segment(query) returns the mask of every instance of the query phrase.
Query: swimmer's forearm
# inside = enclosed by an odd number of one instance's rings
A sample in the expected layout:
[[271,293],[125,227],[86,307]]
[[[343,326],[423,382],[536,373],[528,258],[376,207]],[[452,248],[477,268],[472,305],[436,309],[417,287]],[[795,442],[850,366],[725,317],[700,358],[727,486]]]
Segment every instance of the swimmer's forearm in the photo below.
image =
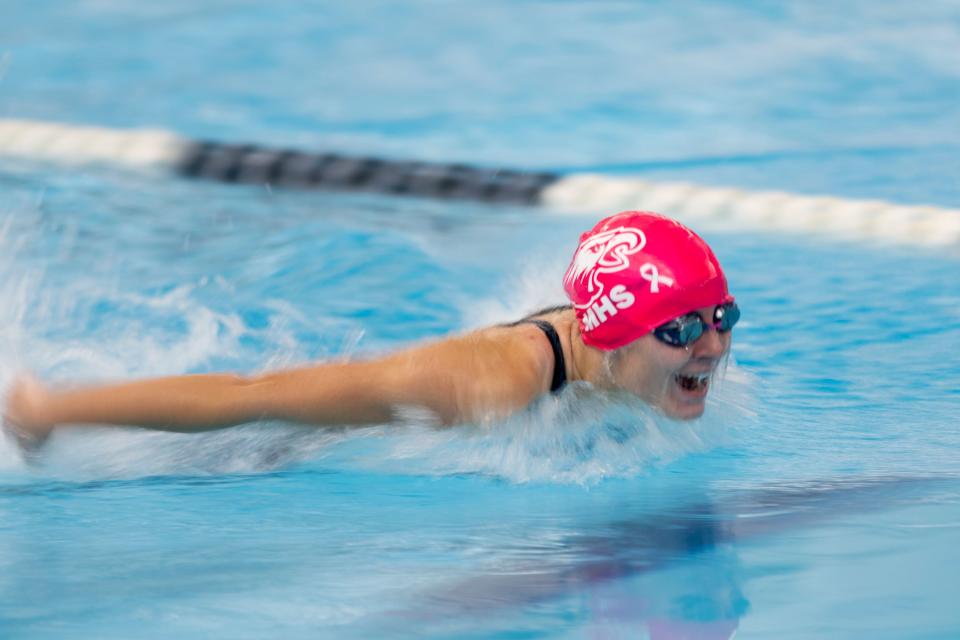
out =
[[393,410],[372,393],[364,393],[372,381],[364,379],[365,363],[323,365],[318,367],[278,372],[250,378],[227,374],[204,374],[151,379],[121,384],[52,392],[44,410],[44,421],[52,425],[85,424],[104,424],[123,425],[178,432],[194,432],[212,430],[263,419],[276,419],[322,425],[372,423],[390,420]]
[[175,431],[197,431],[225,425],[229,417],[226,413],[216,411],[226,390],[232,385],[234,377],[227,375],[198,375],[150,379],[125,383],[51,391],[41,409],[40,420],[53,426],[62,426],[76,424],[110,424],[136,426]]

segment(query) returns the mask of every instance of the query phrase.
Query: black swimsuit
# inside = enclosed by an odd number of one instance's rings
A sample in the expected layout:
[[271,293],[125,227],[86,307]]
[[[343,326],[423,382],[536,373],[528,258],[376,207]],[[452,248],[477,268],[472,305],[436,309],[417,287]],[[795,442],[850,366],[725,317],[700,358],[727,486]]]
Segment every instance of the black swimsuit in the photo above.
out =
[[566,382],[565,361],[559,336],[556,330],[552,324],[544,320],[530,318],[521,320],[514,324],[529,323],[534,324],[544,332],[548,339],[552,348],[555,360],[553,375],[550,389],[551,393],[556,393],[564,386]]

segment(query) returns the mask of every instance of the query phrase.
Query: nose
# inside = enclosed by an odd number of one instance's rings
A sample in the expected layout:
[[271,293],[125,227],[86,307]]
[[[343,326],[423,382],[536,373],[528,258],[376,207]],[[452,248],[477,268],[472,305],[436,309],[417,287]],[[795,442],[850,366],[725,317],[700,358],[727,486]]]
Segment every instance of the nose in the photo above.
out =
[[718,358],[722,356],[726,347],[726,341],[722,335],[716,330],[712,328],[707,328],[701,336],[693,343],[691,351],[694,356],[701,358]]

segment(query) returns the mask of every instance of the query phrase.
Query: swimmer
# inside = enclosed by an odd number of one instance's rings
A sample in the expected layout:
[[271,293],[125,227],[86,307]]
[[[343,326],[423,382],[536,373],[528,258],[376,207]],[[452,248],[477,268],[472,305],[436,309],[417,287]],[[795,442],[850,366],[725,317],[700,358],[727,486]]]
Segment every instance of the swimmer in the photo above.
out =
[[562,281],[571,305],[544,309],[520,320],[416,346],[380,357],[328,363],[249,376],[226,374],[195,374],[85,387],[53,389],[28,376],[16,380],[8,391],[3,425],[25,447],[40,445],[56,427],[87,424],[132,426],[172,432],[201,432],[267,419],[319,425],[354,425],[391,422],[407,408],[425,409],[444,425],[500,419],[526,408],[542,395],[559,392],[568,382],[584,383],[600,390],[633,394],[673,419],[695,419],[703,413],[712,375],[731,346],[731,330],[740,315],[717,259],[706,243],[689,228],[657,213],[628,211],[606,218],[583,235]]

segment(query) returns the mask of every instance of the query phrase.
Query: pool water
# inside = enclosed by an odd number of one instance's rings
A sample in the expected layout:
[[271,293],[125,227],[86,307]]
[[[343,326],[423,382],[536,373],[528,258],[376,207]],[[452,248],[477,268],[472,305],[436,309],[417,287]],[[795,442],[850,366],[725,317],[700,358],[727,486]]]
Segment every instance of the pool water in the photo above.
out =
[[[641,406],[611,404],[571,390],[503,423],[438,430],[416,415],[373,428],[324,430],[265,422],[198,436],[96,428],[58,433],[38,459],[26,462],[9,442],[0,442],[0,631],[4,638],[105,637],[730,638],[954,638],[960,633],[957,535],[960,531],[960,295],[956,256],[933,251],[707,229],[743,311],[727,372],[700,421],[676,424]],[[870,3],[724,4],[495,3],[475,6],[426,3],[301,4],[167,3],[154,9],[123,2],[48,3],[12,12],[0,27],[0,115],[113,126],[161,126],[191,136],[492,165],[634,174],[724,185],[960,206],[956,6],[933,2],[909,11]],[[205,184],[158,174],[0,162],[0,387],[22,369],[62,382],[221,370],[258,371],[326,358],[369,354],[510,318],[561,299],[560,279],[578,234],[599,218],[523,208]]]

